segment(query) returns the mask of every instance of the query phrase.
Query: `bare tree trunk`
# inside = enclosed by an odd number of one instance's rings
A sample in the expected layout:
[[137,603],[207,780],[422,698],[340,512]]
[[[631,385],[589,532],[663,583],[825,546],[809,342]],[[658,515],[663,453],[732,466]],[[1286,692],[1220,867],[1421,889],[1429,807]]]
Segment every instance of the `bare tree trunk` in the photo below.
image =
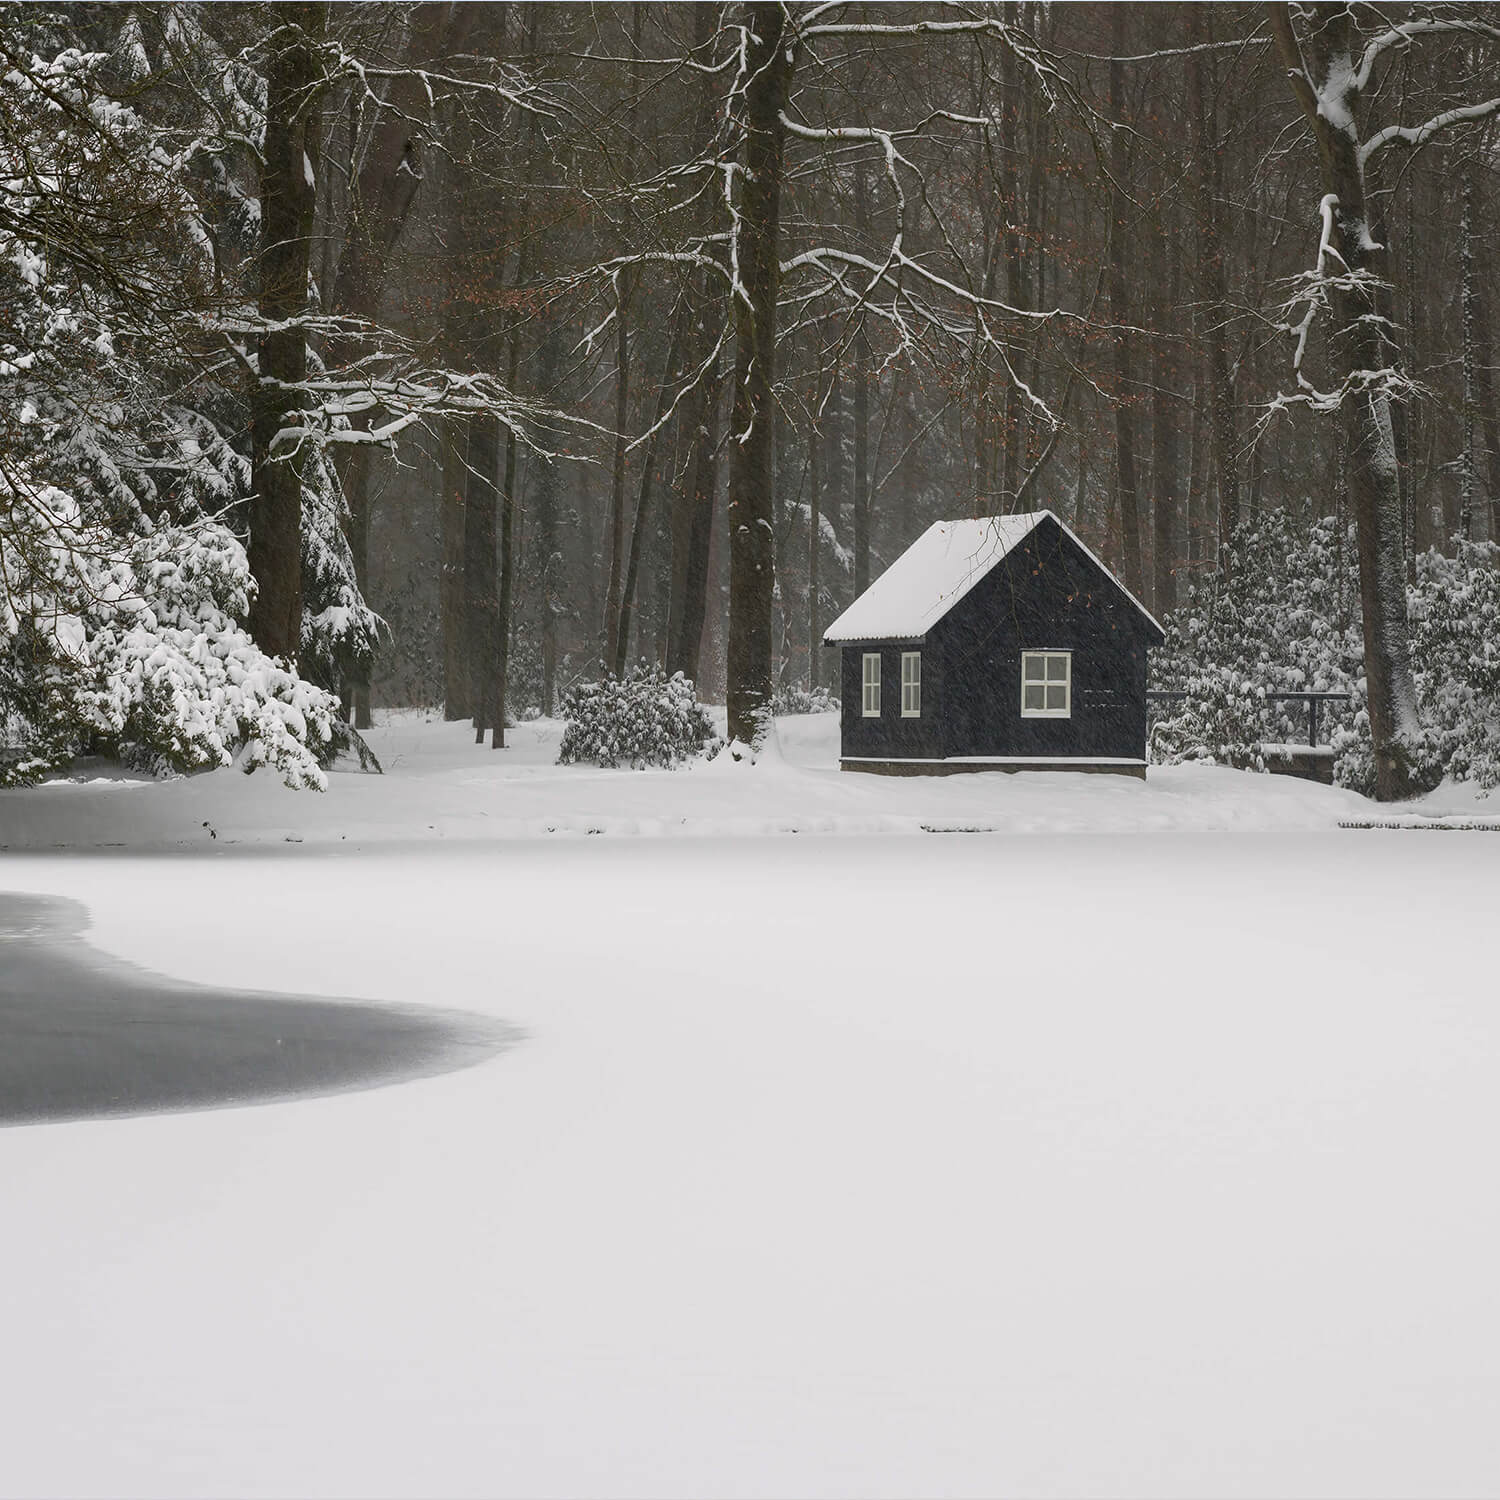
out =
[[[299,318],[306,310],[320,148],[320,65],[318,53],[327,21],[327,4],[296,1],[277,8],[267,80],[267,100],[261,192],[259,313],[269,325]],[[276,442],[280,432],[298,425],[302,399],[293,388],[306,378],[307,356],[304,329],[296,326],[263,333],[259,342],[259,381],[251,393],[252,493],[249,505],[249,567],[258,587],[248,617],[252,636],[267,654],[297,661],[302,624],[301,531],[304,454],[301,446]]]
[[[500,497],[499,547],[500,553],[496,616],[493,634],[494,676],[491,748],[505,748],[511,625],[516,567],[516,518],[519,507],[516,493],[517,473],[517,435],[512,426],[506,435],[503,485]],[[514,392],[518,387],[520,326],[513,323],[510,336],[507,388]]]
[[[1176,389],[1178,382],[1178,364],[1174,346],[1159,336],[1154,349],[1152,405],[1152,470],[1153,580],[1151,604],[1159,616],[1176,608],[1175,542],[1181,510]],[[1167,325],[1179,299],[1181,263],[1175,239],[1170,240],[1164,225],[1152,226],[1152,282],[1164,293],[1168,317],[1160,319],[1159,326]],[[1170,274],[1164,263],[1171,258]]]
[[[853,384],[853,480],[852,509],[854,593],[857,598],[868,588],[870,548],[869,526],[870,482],[869,447],[869,394],[871,351],[861,312],[860,323],[854,343],[855,364]],[[856,230],[862,243],[867,227],[867,202],[863,165],[858,165],[854,172]]]
[[652,497],[660,436],[670,405],[673,381],[679,358],[684,329],[689,317],[687,298],[682,298],[674,314],[651,433],[643,447],[641,461],[641,474],[625,574],[621,593],[619,619],[615,634],[615,653],[612,659],[612,669],[617,676],[623,675],[629,652],[633,610]]
[[699,659],[707,606],[709,569],[718,474],[719,409],[721,405],[724,378],[720,362],[716,359],[705,379],[698,401],[686,484],[673,509],[672,528],[673,569],[666,669],[670,673],[681,671],[690,681],[699,681]]
[[459,418],[444,418],[440,425],[442,490],[441,517],[442,545],[442,567],[440,585],[440,609],[444,670],[444,720],[454,721],[471,717],[465,612],[465,562],[466,426]]
[[1205,404],[1201,383],[1194,391],[1189,443],[1190,454],[1187,472],[1189,484],[1187,514],[1188,561],[1195,583],[1198,569],[1205,556],[1205,537],[1208,527],[1206,516],[1206,497],[1209,469],[1205,439]]
[[605,639],[604,664],[607,670],[618,670],[615,666],[619,653],[619,617],[625,542],[625,494],[627,469],[630,354],[628,331],[630,273],[627,269],[619,272],[616,283],[616,432],[611,478],[609,538],[610,543],[608,582],[606,594],[604,632]]
[[1476,285],[1474,313],[1474,362],[1477,400],[1486,453],[1486,467],[1491,540],[1500,541],[1500,408],[1496,399],[1490,320],[1490,298],[1488,285]]
[[[560,462],[537,459],[532,501],[535,528],[534,555],[540,560],[537,569],[540,614],[541,676],[541,711],[545,717],[553,717],[556,708],[557,636],[558,596],[562,565],[558,536]],[[556,405],[559,400],[557,390],[562,362],[562,330],[555,319],[547,324],[539,350],[537,376],[540,400]]]
[[738,259],[745,296],[735,298],[736,358],[733,428],[735,435],[729,480],[730,602],[728,657],[728,729],[731,740],[758,747],[770,726],[772,686],[772,614],[774,583],[774,382],[780,210],[785,130],[782,120],[791,70],[785,36],[786,10],[779,0],[756,0],[745,7],[748,32],[748,82],[745,88],[745,170],[740,208]]
[[1476,294],[1473,246],[1473,195],[1472,168],[1462,172],[1462,206],[1460,235],[1461,271],[1462,373],[1463,379],[1460,526],[1463,535],[1468,541],[1488,540],[1488,508],[1476,504],[1475,477],[1475,418],[1477,402],[1475,355]]
[[[823,506],[829,530],[836,543],[841,541],[844,533],[843,507],[842,502],[845,488],[844,421],[842,391],[842,368],[836,364],[831,373],[829,394],[825,405],[823,481]],[[842,574],[836,579],[830,578],[827,591],[834,610],[839,608],[842,595]]]
[[496,680],[496,628],[498,612],[496,564],[496,529],[497,475],[499,460],[499,422],[494,416],[478,415],[469,418],[465,518],[465,580],[467,655],[470,666],[470,698],[477,743],[482,744],[486,730],[493,721],[493,693]]
[[[820,677],[821,634],[819,565],[821,548],[822,432],[815,423],[809,427],[807,437],[808,446],[809,548],[808,573],[808,648],[809,652],[808,685],[810,693],[818,688]],[[815,400],[821,385],[821,377],[815,390]]]
[[[1018,151],[1010,144],[1004,153],[1000,186],[1007,301],[1018,308],[1026,305],[1021,241],[1017,225],[1019,202],[1019,177],[1016,167]],[[1020,478],[1022,438],[1026,409],[1013,381],[1005,389],[1002,441],[999,509],[1007,514],[1013,511]],[[1008,47],[1001,49],[1000,62],[1003,115],[1010,143],[1020,141],[1021,90],[1018,86],[1015,55]],[[1019,25],[1017,0],[1004,0],[1003,13],[1005,21],[1012,26]]]
[[[422,181],[422,136],[412,117],[423,108],[423,88],[414,73],[398,76],[377,118],[351,189],[344,244],[330,298],[333,310],[371,324],[378,319],[392,253],[400,240]],[[372,456],[369,446],[358,444],[339,449],[339,474],[348,507],[349,541],[358,585],[362,593],[368,586]],[[415,6],[403,53],[411,64],[430,64],[441,52],[444,35],[450,25],[450,6],[432,3]],[[363,729],[371,726],[370,687],[367,672],[361,671],[353,684],[354,726]],[[350,420],[355,429],[368,429],[369,415],[356,412]],[[351,125],[351,152],[356,131]]]
[[[1109,264],[1111,314],[1115,324],[1116,386],[1114,409],[1117,465],[1116,490],[1121,539],[1121,557],[1125,586],[1139,596],[1143,591],[1138,485],[1135,462],[1135,428],[1133,338],[1128,331],[1130,312],[1127,290],[1125,220],[1130,208],[1123,188],[1130,166],[1128,131],[1118,128],[1113,135],[1111,158],[1112,189],[1110,197]],[[1122,63],[1112,62],[1109,68],[1110,111],[1115,120],[1122,120],[1125,106]],[[1119,4],[1112,8],[1112,48],[1117,57],[1125,52],[1124,23],[1129,7]]]
[[[1195,175],[1198,262],[1206,305],[1202,328],[1208,356],[1210,433],[1217,492],[1217,564],[1226,577],[1230,566],[1231,550],[1239,522],[1238,470],[1232,383],[1225,321],[1228,295],[1219,223],[1222,172],[1216,121],[1210,116],[1205,83],[1205,52],[1193,52],[1188,70],[1189,93],[1195,126],[1195,144],[1199,168]],[[1188,6],[1189,37],[1194,46],[1205,42],[1203,15],[1213,7]]]
[[[1418,791],[1412,758],[1420,732],[1408,637],[1401,529],[1401,497],[1388,391],[1379,384],[1367,384],[1346,399],[1350,507],[1354,517],[1359,565],[1369,720],[1379,797],[1391,801]],[[1338,337],[1332,341],[1347,375],[1388,369],[1392,359],[1372,289],[1390,283],[1389,252],[1370,235],[1363,160],[1356,130],[1334,125],[1312,88],[1287,4],[1268,6],[1271,28],[1296,96],[1310,123],[1318,146],[1325,194],[1333,194],[1333,246],[1346,270],[1331,290]],[[1310,66],[1326,85],[1354,49],[1353,18],[1341,4],[1314,7],[1315,28],[1309,38]],[[1343,84],[1339,103],[1355,118],[1359,92],[1351,81]]]

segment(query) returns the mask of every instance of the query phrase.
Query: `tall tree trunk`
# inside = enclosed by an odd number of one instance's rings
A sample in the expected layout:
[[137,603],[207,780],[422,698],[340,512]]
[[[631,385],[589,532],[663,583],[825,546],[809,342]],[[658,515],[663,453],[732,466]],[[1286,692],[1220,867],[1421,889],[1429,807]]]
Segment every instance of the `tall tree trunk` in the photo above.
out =
[[[1122,570],[1126,587],[1139,596],[1143,591],[1138,482],[1135,461],[1135,381],[1126,266],[1126,217],[1130,210],[1124,187],[1131,161],[1127,130],[1115,129],[1112,142],[1109,247],[1109,276],[1111,315],[1118,328],[1115,336],[1116,384],[1114,416],[1116,441],[1116,494],[1120,531]],[[1114,120],[1123,120],[1125,107],[1122,63],[1115,61],[1109,65],[1109,103]],[[1124,24],[1129,8],[1123,4],[1112,7],[1112,49],[1117,57],[1125,53]]]
[[[537,459],[532,499],[535,532],[534,555],[540,560],[537,569],[540,615],[541,679],[541,707],[543,715],[550,718],[556,713],[557,629],[562,561],[558,538],[559,491],[561,479],[560,462]],[[562,332],[557,320],[550,320],[543,334],[538,357],[537,377],[540,399],[555,406],[563,358]]]
[[[1176,399],[1179,373],[1176,347],[1164,337],[1156,338],[1153,362],[1152,419],[1152,483],[1153,567],[1152,606],[1159,616],[1176,608],[1176,539],[1181,511],[1178,436],[1179,403]],[[1168,326],[1180,298],[1180,256],[1175,238],[1170,240],[1165,224],[1152,226],[1152,282],[1164,296],[1166,316],[1160,319],[1158,327]],[[1164,263],[1170,258],[1170,273]]]
[[[369,324],[378,321],[391,256],[400,240],[422,181],[422,134],[412,119],[424,106],[424,89],[414,73],[396,78],[377,116],[351,189],[344,244],[330,301],[334,311]],[[372,454],[367,444],[354,444],[337,449],[340,479],[348,507],[348,536],[358,586],[363,593],[368,587]],[[429,64],[441,53],[452,7],[430,2],[415,6],[402,53],[411,65]],[[371,727],[369,673],[361,671],[351,687],[356,728]],[[350,420],[355,429],[368,429],[368,413],[355,413]],[[359,353],[355,341],[345,341],[338,354],[341,359]],[[357,133],[351,126],[351,151]]]
[[[846,485],[844,436],[845,426],[843,395],[842,366],[836,364],[831,373],[828,397],[825,405],[823,481],[823,508],[829,530],[837,545],[844,537],[843,497]],[[826,590],[832,607],[837,610],[841,603],[843,579],[841,574],[829,579]]]
[[631,277],[628,269],[622,269],[616,277],[616,368],[615,438],[611,478],[609,534],[609,562],[604,625],[604,667],[618,672],[620,609],[625,543],[625,497],[627,472],[630,351],[628,328]]
[[[499,577],[493,638],[494,676],[491,748],[505,748],[511,627],[516,568],[517,464],[517,436],[513,426],[506,433],[503,482],[500,498],[499,543]],[[516,392],[519,367],[520,327],[514,320],[510,334],[507,389]]]
[[[705,622],[718,474],[719,421],[724,378],[721,362],[717,357],[704,380],[697,402],[687,480],[674,505],[672,520],[672,580],[666,669],[669,673],[680,672],[696,683],[700,676],[700,652]],[[705,300],[705,307],[718,305]]]
[[[327,21],[327,4],[297,1],[276,8],[268,75],[261,195],[259,313],[268,325],[296,319],[305,314],[315,214],[320,138],[321,71],[318,53]],[[267,654],[297,661],[302,623],[301,534],[304,445],[277,439],[279,434],[300,424],[301,395],[292,388],[306,380],[306,338],[301,326],[266,332],[259,339],[259,381],[251,394],[252,494],[249,504],[249,568],[258,588],[248,617],[252,636]]]
[[441,513],[442,563],[440,586],[440,610],[444,671],[444,720],[455,721],[471,717],[467,647],[465,572],[466,425],[460,418],[443,418],[440,425],[442,492]]
[[[871,350],[862,314],[854,343],[853,414],[853,471],[852,518],[854,565],[854,593],[857,598],[869,587],[870,524],[870,488],[869,415]],[[861,163],[855,167],[854,178],[856,232],[862,244],[868,226],[867,193],[863,167]]]
[[[1026,306],[1022,248],[1018,225],[1021,209],[1017,163],[1019,152],[1012,143],[1020,141],[1021,90],[1018,84],[1014,52],[1008,47],[1001,49],[1000,60],[1003,116],[1006,122],[1008,142],[1004,153],[1000,185],[1007,300],[1015,307]],[[1019,483],[1025,407],[1013,380],[1005,386],[999,508],[1004,513],[1013,512]],[[1003,13],[1006,23],[1019,26],[1019,0],[1004,0]]]
[[[1202,277],[1204,310],[1203,331],[1208,358],[1210,438],[1217,493],[1217,564],[1227,578],[1232,547],[1239,522],[1239,483],[1232,382],[1225,319],[1227,315],[1227,279],[1220,232],[1220,203],[1222,192],[1222,164],[1217,137],[1217,120],[1210,114],[1207,93],[1205,51],[1194,51],[1190,58],[1188,77],[1198,168],[1194,175],[1198,267]],[[1191,5],[1187,10],[1190,43],[1200,47],[1205,41],[1204,13],[1213,7]]]
[[818,426],[814,424],[808,428],[808,501],[809,521],[808,544],[808,647],[809,653],[808,686],[811,693],[819,686],[821,645],[820,580],[822,471],[821,452],[824,439]]
[[670,407],[673,379],[676,373],[684,330],[690,315],[687,300],[684,296],[674,313],[651,432],[642,450],[641,473],[626,569],[621,593],[619,619],[615,634],[615,651],[611,667],[617,676],[623,675],[629,652],[634,606],[642,555],[644,549],[662,427]]
[[1474,360],[1477,402],[1486,455],[1487,488],[1491,539],[1500,542],[1500,408],[1496,399],[1490,319],[1490,294],[1488,285],[1478,284],[1475,289],[1474,324]]
[[772,623],[774,580],[774,382],[780,210],[785,130],[782,119],[792,69],[785,38],[786,9],[778,0],[756,0],[744,7],[749,35],[744,110],[744,172],[737,255],[745,295],[735,297],[736,365],[732,428],[735,436],[729,479],[730,601],[728,656],[728,729],[730,738],[756,748],[770,727],[772,684]]
[[467,655],[470,666],[470,695],[476,743],[483,744],[485,732],[493,720],[493,695],[496,678],[496,626],[498,613],[496,559],[497,474],[499,462],[499,420],[484,414],[469,418],[465,518],[465,580]]
[[[1401,529],[1401,498],[1388,391],[1380,384],[1367,384],[1346,399],[1350,507],[1354,518],[1359,565],[1368,709],[1379,799],[1403,798],[1418,790],[1412,758],[1420,732],[1408,637]],[[1314,7],[1315,27],[1306,50],[1299,44],[1288,5],[1274,2],[1268,8],[1272,32],[1295,94],[1308,119],[1317,143],[1325,194],[1334,195],[1332,245],[1345,272],[1331,287],[1336,336],[1331,342],[1347,376],[1390,368],[1393,360],[1372,288],[1389,285],[1392,270],[1390,253],[1371,234],[1358,129],[1335,124],[1312,83],[1337,92],[1335,103],[1351,121],[1359,119],[1358,89],[1344,67],[1354,50],[1353,18],[1341,3]]]
[[1464,537],[1471,541],[1488,539],[1488,509],[1477,503],[1475,480],[1475,422],[1477,403],[1477,384],[1475,362],[1476,293],[1473,245],[1473,170],[1462,170],[1462,204],[1460,242],[1461,257],[1462,389],[1462,423],[1460,527]]
[[1196,585],[1199,568],[1206,555],[1205,539],[1208,528],[1206,498],[1209,468],[1205,430],[1207,426],[1202,379],[1194,389],[1189,444],[1187,522],[1187,555],[1191,574]]

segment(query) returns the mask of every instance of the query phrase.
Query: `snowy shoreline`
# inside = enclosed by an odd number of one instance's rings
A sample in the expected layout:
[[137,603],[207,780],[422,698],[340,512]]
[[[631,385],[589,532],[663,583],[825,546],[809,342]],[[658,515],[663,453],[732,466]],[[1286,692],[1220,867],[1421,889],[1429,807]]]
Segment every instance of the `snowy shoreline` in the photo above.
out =
[[612,770],[555,764],[561,723],[537,720],[510,730],[511,747],[501,752],[473,744],[469,727],[415,714],[392,715],[368,735],[387,772],[385,776],[333,773],[327,793],[291,792],[269,774],[224,771],[160,782],[112,771],[0,793],[0,852],[215,851],[233,848],[433,847],[591,838],[688,839],[793,836],[859,837],[967,832],[1008,835],[1338,831],[1341,824],[1379,821],[1423,824],[1438,819],[1488,822],[1500,814],[1463,788],[1445,788],[1416,804],[1387,809],[1347,791],[1289,778],[1192,765],[1151,768],[1146,781],[1060,772],[893,778],[838,771],[838,718],[830,713],[782,719],[774,752],[756,766],[703,762],[676,770]]

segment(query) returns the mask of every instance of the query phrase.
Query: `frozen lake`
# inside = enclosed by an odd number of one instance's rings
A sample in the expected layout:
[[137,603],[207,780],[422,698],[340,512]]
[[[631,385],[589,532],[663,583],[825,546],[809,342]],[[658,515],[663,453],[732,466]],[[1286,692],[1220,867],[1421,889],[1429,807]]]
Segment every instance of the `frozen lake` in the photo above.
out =
[[19,1227],[3,1239],[7,1492],[34,1494],[1457,1494],[1486,1492],[1500,1468],[1496,1197],[1484,1188],[1500,1120],[1500,1037],[1492,943],[1500,838],[1333,832],[1030,837],[520,838],[483,845],[0,857],[0,888],[66,894],[89,910],[100,949],[188,983],[475,1010],[525,1035],[482,1065],[385,1089],[275,1105],[0,1131],[0,1160]]

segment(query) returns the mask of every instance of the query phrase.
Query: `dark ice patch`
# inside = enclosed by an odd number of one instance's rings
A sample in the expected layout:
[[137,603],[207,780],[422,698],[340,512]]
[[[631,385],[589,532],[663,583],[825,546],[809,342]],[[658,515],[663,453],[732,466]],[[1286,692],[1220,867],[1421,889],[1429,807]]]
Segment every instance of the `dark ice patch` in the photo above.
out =
[[463,1012],[219,989],[179,982],[104,955],[81,940],[89,919],[80,904],[59,898],[0,893],[0,1124],[34,1123],[242,1105],[368,1088],[448,1072],[484,1061],[518,1040],[520,1033],[503,1023]]

